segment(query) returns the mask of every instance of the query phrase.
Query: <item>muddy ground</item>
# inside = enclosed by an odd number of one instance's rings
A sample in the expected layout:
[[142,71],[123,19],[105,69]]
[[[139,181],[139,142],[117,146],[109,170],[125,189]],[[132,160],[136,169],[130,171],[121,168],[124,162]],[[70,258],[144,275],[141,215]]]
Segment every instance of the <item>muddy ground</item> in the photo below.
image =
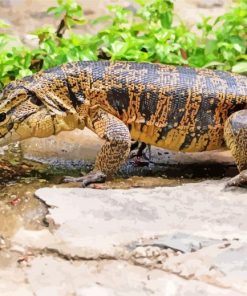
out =
[[[3,169],[0,197],[0,295],[67,295],[93,295],[165,295],[169,296],[184,295],[247,295],[247,256],[246,189],[226,189],[225,184],[230,177],[236,174],[237,170],[228,152],[219,152],[196,154],[171,153],[166,151],[152,148],[152,163],[148,163],[144,157],[138,164],[134,157],[122,168],[117,177],[105,184],[102,189],[82,189],[76,184],[60,184],[61,176],[68,173],[78,175],[81,169],[86,172],[91,168],[101,142],[90,131],[75,131],[44,139],[33,139],[3,150],[0,164]],[[28,33],[41,25],[53,23],[53,19],[43,12],[56,1],[0,0],[0,17],[12,24],[12,33],[27,43],[32,42]],[[175,5],[177,13],[194,29],[193,24],[200,19],[201,15],[210,15],[216,17],[228,9],[231,1],[209,0],[176,0]],[[127,6],[134,4],[130,1],[82,1],[86,16],[90,18],[106,13],[106,3],[122,3]],[[84,30],[88,32],[95,29],[86,26]]]

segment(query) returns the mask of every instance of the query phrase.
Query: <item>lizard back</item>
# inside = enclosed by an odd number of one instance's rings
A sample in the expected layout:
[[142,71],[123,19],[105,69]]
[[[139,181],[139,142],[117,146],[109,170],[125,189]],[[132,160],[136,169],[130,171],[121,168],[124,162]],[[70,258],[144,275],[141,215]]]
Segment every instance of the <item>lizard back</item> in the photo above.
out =
[[217,149],[224,145],[223,134],[224,122],[234,112],[245,108],[247,101],[247,78],[243,76],[221,71],[216,71],[205,69],[196,69],[187,67],[145,63],[125,62],[111,62],[81,62],[64,65],[63,70],[75,96],[82,96],[89,100],[92,105],[98,104],[104,109],[115,115],[128,125],[133,139],[168,149],[186,151],[201,151]]

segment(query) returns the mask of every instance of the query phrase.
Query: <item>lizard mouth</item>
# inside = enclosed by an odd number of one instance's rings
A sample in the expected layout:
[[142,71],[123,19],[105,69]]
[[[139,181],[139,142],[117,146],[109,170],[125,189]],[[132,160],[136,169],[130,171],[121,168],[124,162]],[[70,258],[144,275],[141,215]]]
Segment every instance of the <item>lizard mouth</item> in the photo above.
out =
[[1,134],[0,139],[0,147],[2,147],[16,141],[20,140],[20,136],[17,134],[15,130],[11,129],[11,130],[6,132],[3,134]]

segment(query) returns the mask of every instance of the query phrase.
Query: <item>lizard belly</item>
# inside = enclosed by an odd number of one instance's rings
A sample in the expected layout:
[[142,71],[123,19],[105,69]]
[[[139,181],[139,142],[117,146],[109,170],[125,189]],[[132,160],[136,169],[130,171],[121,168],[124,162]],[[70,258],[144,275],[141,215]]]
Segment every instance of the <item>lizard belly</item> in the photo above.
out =
[[154,126],[149,126],[138,123],[133,123],[130,127],[130,131],[132,139],[139,141],[162,148],[175,151],[190,152],[198,152],[214,150],[224,147],[223,127],[214,127],[203,132],[200,131],[196,132],[185,127],[181,128],[161,128]]

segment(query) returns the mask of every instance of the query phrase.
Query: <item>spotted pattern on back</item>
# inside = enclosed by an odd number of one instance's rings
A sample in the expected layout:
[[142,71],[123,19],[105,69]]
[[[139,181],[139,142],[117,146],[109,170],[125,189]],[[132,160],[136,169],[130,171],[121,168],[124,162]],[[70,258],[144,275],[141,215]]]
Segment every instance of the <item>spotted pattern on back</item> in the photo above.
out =
[[122,120],[130,129],[133,138],[154,145],[170,149],[186,151],[199,151],[216,149],[224,145],[223,134],[224,123],[233,112],[246,108],[247,98],[247,81],[246,77],[225,72],[205,69],[197,69],[186,67],[180,67],[156,64],[127,62],[105,62],[81,62],[64,65],[63,70],[69,82],[73,77],[72,90],[78,100],[88,100],[92,106],[97,105]]

